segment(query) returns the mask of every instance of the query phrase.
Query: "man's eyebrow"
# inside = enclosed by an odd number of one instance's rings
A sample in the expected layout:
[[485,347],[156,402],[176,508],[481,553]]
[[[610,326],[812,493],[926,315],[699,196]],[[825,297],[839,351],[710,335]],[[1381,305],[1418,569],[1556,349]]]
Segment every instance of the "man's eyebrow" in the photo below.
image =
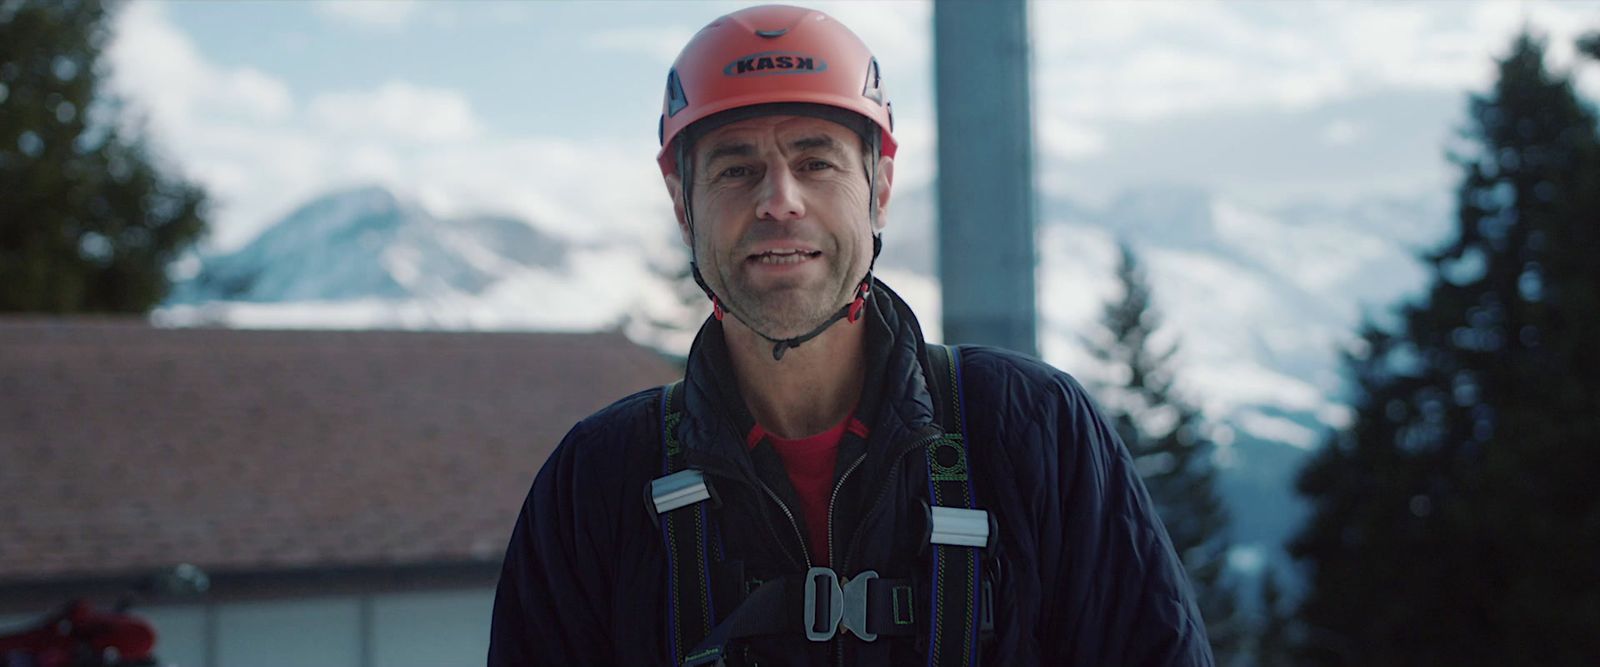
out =
[[754,145],[747,143],[729,143],[718,145],[712,148],[705,159],[706,164],[712,163],[721,158],[726,157],[747,157],[755,154],[755,149]]
[[799,151],[821,148],[832,150],[839,150],[839,144],[831,136],[825,135],[816,135],[797,139],[790,144],[791,149]]

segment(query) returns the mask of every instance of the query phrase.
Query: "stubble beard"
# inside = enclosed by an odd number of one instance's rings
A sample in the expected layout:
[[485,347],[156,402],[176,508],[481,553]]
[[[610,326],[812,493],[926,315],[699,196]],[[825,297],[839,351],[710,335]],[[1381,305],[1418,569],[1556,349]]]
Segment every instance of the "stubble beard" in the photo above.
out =
[[854,288],[849,268],[834,248],[834,252],[827,252],[818,260],[828,262],[825,274],[820,280],[787,282],[761,287],[753,285],[742,257],[736,256],[727,257],[717,271],[723,290],[713,286],[733,312],[745,325],[766,336],[777,339],[784,339],[804,335],[831,317],[848,299]]

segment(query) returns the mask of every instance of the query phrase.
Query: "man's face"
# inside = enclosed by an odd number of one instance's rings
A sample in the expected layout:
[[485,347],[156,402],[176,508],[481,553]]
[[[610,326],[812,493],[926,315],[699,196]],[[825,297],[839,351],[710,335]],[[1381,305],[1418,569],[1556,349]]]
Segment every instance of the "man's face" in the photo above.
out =
[[[693,181],[685,185],[672,176],[667,179],[686,244],[692,244],[703,276],[716,294],[751,327],[778,339],[800,335],[816,326],[849,300],[872,259],[872,229],[869,223],[869,199],[879,208],[878,225],[882,228],[892,176],[892,159],[880,159],[878,197],[870,197],[864,148],[858,134],[833,122],[802,116],[764,116],[724,126],[699,139],[693,150]],[[685,222],[681,187],[692,187],[693,230]]]

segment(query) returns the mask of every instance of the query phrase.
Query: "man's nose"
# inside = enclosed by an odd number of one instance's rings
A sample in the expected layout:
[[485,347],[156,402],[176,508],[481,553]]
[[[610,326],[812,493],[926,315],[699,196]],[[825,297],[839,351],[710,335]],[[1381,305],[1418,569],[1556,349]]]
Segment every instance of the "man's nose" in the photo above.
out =
[[799,190],[799,183],[786,166],[781,165],[776,168],[769,168],[761,190],[761,198],[757,212],[758,218],[783,222],[803,219],[805,212]]

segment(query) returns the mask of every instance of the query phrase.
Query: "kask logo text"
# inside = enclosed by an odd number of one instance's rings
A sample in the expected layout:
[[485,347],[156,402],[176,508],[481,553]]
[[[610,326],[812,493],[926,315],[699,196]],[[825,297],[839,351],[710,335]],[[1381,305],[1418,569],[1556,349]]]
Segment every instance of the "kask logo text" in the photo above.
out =
[[813,56],[799,53],[790,52],[770,51],[743,56],[727,64],[722,71],[725,76],[759,76],[789,74],[807,74],[827,71],[827,62]]

